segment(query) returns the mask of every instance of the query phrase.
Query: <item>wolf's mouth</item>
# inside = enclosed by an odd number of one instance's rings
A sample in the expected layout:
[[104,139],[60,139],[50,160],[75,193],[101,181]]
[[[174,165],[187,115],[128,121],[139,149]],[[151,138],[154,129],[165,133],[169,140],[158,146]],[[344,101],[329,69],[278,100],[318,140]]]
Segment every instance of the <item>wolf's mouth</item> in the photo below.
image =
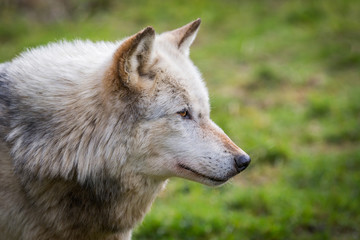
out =
[[222,179],[209,176],[203,174],[198,172],[199,171],[194,170],[187,166],[182,164],[178,164],[178,166],[195,174],[202,177],[218,183],[223,183],[227,181],[229,179]]

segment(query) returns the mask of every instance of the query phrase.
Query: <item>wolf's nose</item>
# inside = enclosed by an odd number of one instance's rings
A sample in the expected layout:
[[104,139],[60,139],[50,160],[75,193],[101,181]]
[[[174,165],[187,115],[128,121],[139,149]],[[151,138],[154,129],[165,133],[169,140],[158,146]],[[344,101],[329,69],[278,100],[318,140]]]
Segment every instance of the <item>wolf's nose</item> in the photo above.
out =
[[250,163],[251,159],[249,155],[245,154],[241,154],[243,155],[236,155],[234,159],[235,161],[238,172],[240,172],[246,169]]

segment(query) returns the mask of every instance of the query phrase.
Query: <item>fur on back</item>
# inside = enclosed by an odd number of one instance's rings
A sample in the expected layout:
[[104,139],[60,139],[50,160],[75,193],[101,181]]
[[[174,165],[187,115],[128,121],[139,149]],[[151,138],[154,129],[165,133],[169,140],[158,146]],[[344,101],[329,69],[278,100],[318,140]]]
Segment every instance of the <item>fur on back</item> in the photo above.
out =
[[[84,181],[86,176],[98,174],[98,170],[105,165],[92,159],[104,159],[112,156],[98,156],[102,155],[114,155],[121,160],[124,153],[123,149],[110,149],[106,153],[96,150],[101,149],[108,149],[105,145],[115,130],[118,119],[107,112],[101,85],[103,76],[107,66],[112,59],[112,55],[120,43],[79,41],[67,42],[53,43],[43,47],[29,50],[14,60],[8,69],[8,76],[11,80],[11,95],[13,100],[12,104],[11,127],[7,140],[13,144],[12,152],[15,160],[16,167],[31,169],[37,171],[36,175],[41,176],[47,175],[72,178],[76,169],[77,177],[80,181]],[[43,160],[49,155],[62,158],[56,162]],[[101,124],[101,128],[96,127]]]

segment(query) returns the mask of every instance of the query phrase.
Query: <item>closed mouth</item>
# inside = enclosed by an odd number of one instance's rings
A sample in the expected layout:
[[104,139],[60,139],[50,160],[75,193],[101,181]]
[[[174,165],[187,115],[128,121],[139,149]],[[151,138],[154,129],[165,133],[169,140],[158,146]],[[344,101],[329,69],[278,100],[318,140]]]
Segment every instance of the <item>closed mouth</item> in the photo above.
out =
[[226,182],[229,179],[221,179],[205,175],[195,170],[190,168],[190,167],[187,166],[182,164],[178,164],[178,166],[195,174],[199,176],[215,182],[220,183],[218,184]]

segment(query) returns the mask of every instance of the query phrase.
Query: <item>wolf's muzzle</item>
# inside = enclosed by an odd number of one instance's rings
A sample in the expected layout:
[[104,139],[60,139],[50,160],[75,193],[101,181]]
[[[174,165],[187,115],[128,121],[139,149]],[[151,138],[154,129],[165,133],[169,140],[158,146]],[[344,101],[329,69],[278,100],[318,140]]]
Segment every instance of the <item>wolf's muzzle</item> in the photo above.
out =
[[246,169],[250,163],[251,161],[251,159],[249,155],[245,154],[240,154],[242,155],[236,155],[234,158],[236,165],[235,163],[238,172],[240,172]]

